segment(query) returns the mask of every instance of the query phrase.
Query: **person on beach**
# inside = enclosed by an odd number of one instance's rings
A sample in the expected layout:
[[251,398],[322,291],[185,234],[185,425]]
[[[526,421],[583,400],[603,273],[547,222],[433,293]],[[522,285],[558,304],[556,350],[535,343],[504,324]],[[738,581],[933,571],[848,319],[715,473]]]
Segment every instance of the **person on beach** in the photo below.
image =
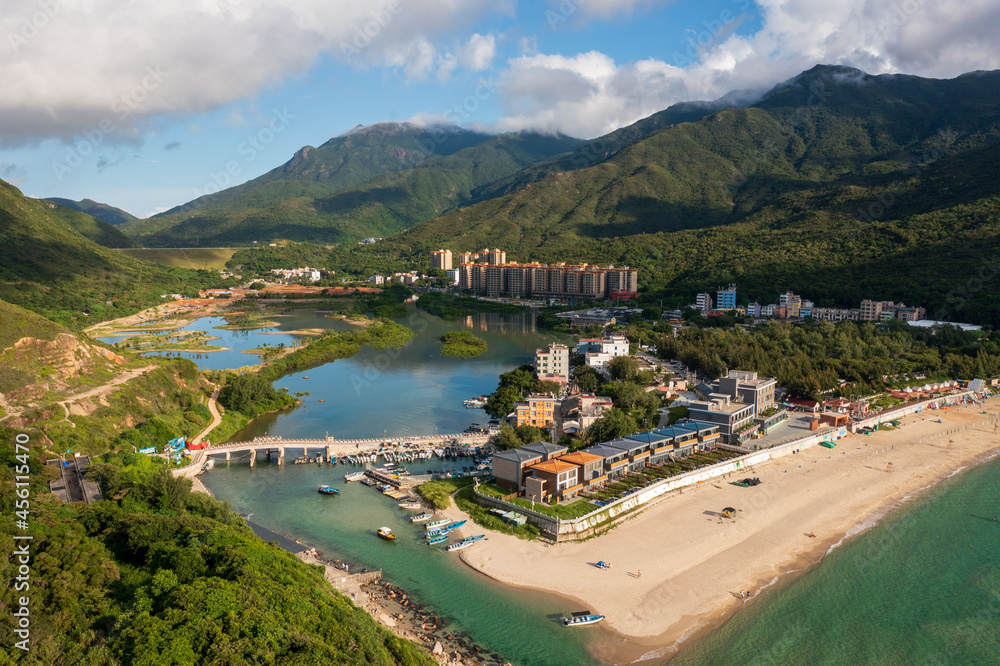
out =
[[639,570],[637,570],[637,574],[636,576],[641,579],[641,571]]

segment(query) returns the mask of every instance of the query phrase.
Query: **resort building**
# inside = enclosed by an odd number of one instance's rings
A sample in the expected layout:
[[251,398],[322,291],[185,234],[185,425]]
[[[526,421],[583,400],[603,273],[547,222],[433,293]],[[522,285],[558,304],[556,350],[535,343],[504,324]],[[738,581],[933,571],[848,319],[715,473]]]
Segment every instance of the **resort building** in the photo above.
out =
[[569,349],[565,344],[551,343],[547,349],[540,349],[535,352],[535,372],[538,380],[553,380],[564,384],[569,381],[570,368],[569,357]]
[[546,429],[551,428],[553,424],[556,405],[556,400],[551,394],[530,394],[526,400],[515,402],[514,407],[512,423],[514,427],[528,425]]
[[431,252],[431,258],[430,267],[433,269],[439,269],[447,271],[452,270],[453,266],[453,256],[451,250],[443,249]]
[[754,414],[754,404],[739,402],[734,402],[729,394],[711,393],[708,400],[698,401],[692,401],[689,406],[689,416],[691,420],[719,426],[720,442],[728,445],[736,443],[741,429],[751,427]]
[[754,406],[754,415],[759,414],[774,406],[774,397],[777,384],[775,378],[759,377],[756,372],[734,370],[729,372],[727,376],[719,379],[715,384],[715,392],[728,395],[734,401],[750,404]]
[[520,448],[507,450],[494,453],[492,457],[492,469],[498,487],[516,492],[521,492],[523,486],[524,468],[543,459],[543,454]]
[[529,465],[525,468],[524,489],[524,496],[535,501],[546,501],[551,495],[561,500],[573,498],[583,487],[578,478],[579,470],[578,466],[557,458]]
[[615,480],[627,474],[629,461],[627,452],[619,448],[614,448],[610,447],[605,444],[598,445],[589,447],[585,450],[590,454],[600,456],[603,460],[603,472],[608,480]]
[[572,453],[568,453],[558,457],[561,461],[578,466],[577,478],[585,491],[598,487],[607,480],[607,476],[604,472],[604,461],[602,457],[586,451],[577,451]]
[[557,457],[567,452],[567,447],[542,441],[537,441],[523,446],[522,445],[521,450],[541,455],[543,461]]

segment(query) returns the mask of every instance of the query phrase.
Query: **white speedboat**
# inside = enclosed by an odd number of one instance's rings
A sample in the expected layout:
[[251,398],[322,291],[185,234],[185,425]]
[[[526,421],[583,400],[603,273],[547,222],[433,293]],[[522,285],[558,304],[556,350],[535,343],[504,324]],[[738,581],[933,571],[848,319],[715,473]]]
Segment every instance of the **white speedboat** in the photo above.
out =
[[567,627],[583,626],[587,625],[594,624],[604,619],[605,616],[601,615],[593,614],[589,611],[583,611],[581,612],[572,613],[570,617],[564,617],[562,620],[563,625]]
[[358,471],[356,472],[352,472],[344,475],[345,481],[353,481],[357,481],[365,477],[365,471]]

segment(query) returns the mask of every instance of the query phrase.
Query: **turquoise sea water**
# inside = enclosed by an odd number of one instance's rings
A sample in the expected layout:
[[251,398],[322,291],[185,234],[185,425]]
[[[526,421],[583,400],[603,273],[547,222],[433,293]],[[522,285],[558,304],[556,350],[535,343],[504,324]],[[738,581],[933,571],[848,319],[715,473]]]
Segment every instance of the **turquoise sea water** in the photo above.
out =
[[871,530],[835,548],[818,567],[799,578],[777,586],[739,612],[732,620],[670,662],[671,666],[721,664],[1000,664],[1000,458],[951,477],[890,513]]

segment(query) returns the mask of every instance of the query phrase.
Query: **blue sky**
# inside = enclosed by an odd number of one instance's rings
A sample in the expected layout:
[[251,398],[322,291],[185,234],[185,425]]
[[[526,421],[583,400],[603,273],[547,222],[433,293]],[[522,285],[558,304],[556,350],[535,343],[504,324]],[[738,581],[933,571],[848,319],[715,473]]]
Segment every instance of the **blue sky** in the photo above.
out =
[[158,0],[6,0],[0,23],[0,176],[31,196],[86,197],[119,206],[141,217],[189,201],[201,193],[248,180],[286,162],[300,147],[319,144],[358,125],[382,121],[451,122],[497,132],[528,128],[593,138],[680,101],[715,98],[733,89],[763,90],[818,63],[848,64],[872,73],[900,72],[939,77],[999,67],[1000,0],[758,0],[580,0],[377,0],[362,3],[339,0]]

